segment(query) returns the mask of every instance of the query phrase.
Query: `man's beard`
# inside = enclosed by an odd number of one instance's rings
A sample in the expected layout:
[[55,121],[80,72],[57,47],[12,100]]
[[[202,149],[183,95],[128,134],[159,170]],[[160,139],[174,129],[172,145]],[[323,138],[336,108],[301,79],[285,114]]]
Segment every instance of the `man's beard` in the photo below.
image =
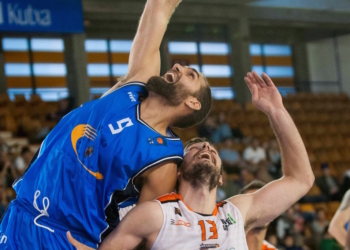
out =
[[170,105],[171,106],[177,106],[181,104],[190,94],[190,93],[183,85],[176,82],[172,83],[168,83],[166,80],[161,77],[157,76],[152,76],[148,81],[146,87],[149,92],[153,92],[161,96],[166,100],[166,104]]
[[190,183],[193,188],[199,188],[202,186],[207,186],[209,189],[209,191],[213,190],[214,188],[218,186],[220,178],[220,170],[215,167],[211,166],[213,165],[208,162],[204,162],[206,163],[198,163],[194,164],[188,169],[180,168],[181,177],[186,181]]

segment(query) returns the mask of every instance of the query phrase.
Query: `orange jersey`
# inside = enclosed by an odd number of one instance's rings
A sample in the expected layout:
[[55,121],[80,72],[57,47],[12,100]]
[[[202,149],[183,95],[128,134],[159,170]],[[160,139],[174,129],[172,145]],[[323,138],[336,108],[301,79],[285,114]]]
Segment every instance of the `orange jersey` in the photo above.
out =
[[273,246],[273,245],[268,242],[264,240],[262,248],[262,250],[277,250],[277,248]]
[[213,249],[230,250],[248,250],[244,228],[244,222],[240,212],[233,204],[228,201],[221,202],[216,205],[212,214],[205,215],[194,212],[191,208],[186,205],[179,194],[172,193],[161,197],[157,199],[163,211],[164,220],[163,225],[151,250],[159,250],[163,249],[172,250],[209,250]]

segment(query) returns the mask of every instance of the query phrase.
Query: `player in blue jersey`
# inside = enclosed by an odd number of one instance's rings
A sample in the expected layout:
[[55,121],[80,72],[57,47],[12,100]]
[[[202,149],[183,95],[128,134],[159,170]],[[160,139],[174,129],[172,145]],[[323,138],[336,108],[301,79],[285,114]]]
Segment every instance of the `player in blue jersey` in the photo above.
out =
[[148,0],[137,31],[131,50],[127,75],[100,99],[84,104],[64,117],[43,142],[32,163],[22,178],[13,184],[17,197],[10,205],[0,224],[0,249],[73,249],[66,237],[66,231],[70,230],[75,238],[89,246],[96,247],[103,237],[120,222],[119,213],[121,208],[153,199],[174,189],[176,181],[177,165],[182,159],[183,151],[181,140],[168,128],[172,126],[183,128],[189,127],[203,120],[211,108],[211,91],[206,79],[194,69],[176,65],[163,76],[159,77],[160,65],[159,47],[170,17],[181,0]]

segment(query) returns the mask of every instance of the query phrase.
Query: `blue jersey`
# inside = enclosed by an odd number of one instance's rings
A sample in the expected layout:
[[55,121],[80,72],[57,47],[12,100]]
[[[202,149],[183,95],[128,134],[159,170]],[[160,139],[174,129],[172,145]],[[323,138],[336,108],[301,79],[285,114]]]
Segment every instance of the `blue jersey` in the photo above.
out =
[[[147,170],[160,163],[167,161],[181,162],[183,155],[183,146],[179,138],[168,129],[168,136],[164,136],[156,132],[141,119],[140,112],[140,96],[147,96],[147,91],[143,83],[136,82],[125,85],[106,96],[100,99],[89,102],[65,116],[51,132],[43,142],[37,157],[22,178],[13,185],[17,195],[17,199],[26,207],[33,208],[34,199],[40,211],[45,204],[48,218],[42,217],[37,220],[46,219],[52,221],[54,225],[62,225],[71,230],[82,234],[97,243],[101,241],[101,235],[107,230],[108,224],[115,226],[119,221],[118,208],[134,204],[138,201],[139,191],[134,179]],[[42,200],[46,196],[48,200]]]

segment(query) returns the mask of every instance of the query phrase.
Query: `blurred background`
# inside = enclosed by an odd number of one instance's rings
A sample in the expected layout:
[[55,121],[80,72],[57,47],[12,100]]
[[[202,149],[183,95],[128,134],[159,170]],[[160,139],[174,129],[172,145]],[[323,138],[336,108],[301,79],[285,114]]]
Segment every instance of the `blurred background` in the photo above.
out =
[[[166,72],[174,63],[190,66],[205,74],[212,86],[212,92],[215,100],[209,117],[200,125],[184,131],[176,130],[183,142],[195,136],[208,137],[216,146],[224,162],[225,185],[217,191],[219,200],[235,195],[243,186],[256,179],[267,182],[281,177],[281,162],[279,149],[266,116],[252,106],[250,93],[243,80],[248,71],[266,72],[272,78],[284,98],[284,103],[297,125],[306,145],[316,178],[315,185],[301,201],[271,224],[267,238],[281,249],[341,249],[326,231],[344,193],[350,186],[350,37],[350,2],[346,0],[183,0],[171,21],[161,46],[162,72]],[[63,116],[84,102],[98,98],[127,72],[128,55],[145,0],[0,0],[0,213],[2,214],[15,195],[11,187],[13,181],[25,171],[33,155],[44,138]]]

